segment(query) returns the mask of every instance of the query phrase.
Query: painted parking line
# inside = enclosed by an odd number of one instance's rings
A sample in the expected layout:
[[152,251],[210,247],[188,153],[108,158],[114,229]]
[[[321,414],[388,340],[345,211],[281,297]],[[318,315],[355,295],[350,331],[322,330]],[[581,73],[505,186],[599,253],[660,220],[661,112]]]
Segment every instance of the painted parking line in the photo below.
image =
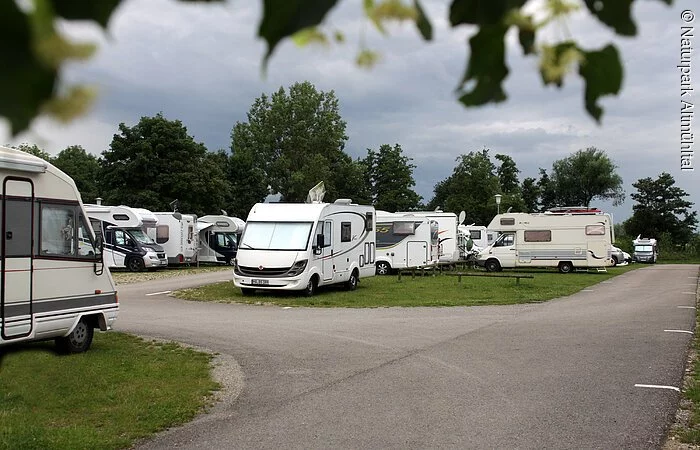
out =
[[643,384],[635,384],[634,386],[636,387],[643,388],[660,389],[673,390],[677,392],[681,392],[679,388],[674,386],[659,385]]
[[595,290],[591,289],[583,289],[582,292],[595,292]]
[[676,333],[681,333],[692,334],[694,333],[692,331],[684,330],[682,330],[666,329],[663,331],[667,332]]
[[609,280],[605,280],[607,281],[604,281],[601,283],[606,284],[612,284],[613,282]]
[[694,295],[697,293],[693,292],[682,292],[682,294]]
[[677,306],[677,308],[684,309],[696,309],[696,307],[692,306]]
[[288,306],[281,308],[287,310],[288,309],[292,309],[292,307],[291,306]]
[[231,281],[233,280],[225,279],[221,279],[217,281],[220,282],[224,282]]
[[164,291],[152,293],[145,294],[146,296],[150,296],[166,294],[173,292],[169,290],[168,291]]

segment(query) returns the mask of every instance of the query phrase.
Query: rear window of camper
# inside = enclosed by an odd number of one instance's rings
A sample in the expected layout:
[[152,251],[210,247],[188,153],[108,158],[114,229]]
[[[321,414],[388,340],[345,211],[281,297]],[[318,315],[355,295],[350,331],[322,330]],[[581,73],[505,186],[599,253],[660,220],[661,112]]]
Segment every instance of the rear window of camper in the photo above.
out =
[[524,232],[524,242],[551,242],[551,230],[528,230]]
[[168,242],[169,238],[169,226],[167,225],[160,225],[156,226],[156,243],[161,244]]
[[515,225],[515,219],[513,218],[501,218],[500,221],[500,225],[507,225],[505,226],[511,225]]
[[125,214],[113,214],[113,216],[112,216],[115,221],[127,221],[129,220],[129,216]]
[[470,238],[474,240],[480,240],[481,238],[481,230],[470,230]]
[[585,234],[588,235],[604,235],[605,233],[605,225],[601,224],[596,224],[594,225],[587,225],[585,230]]

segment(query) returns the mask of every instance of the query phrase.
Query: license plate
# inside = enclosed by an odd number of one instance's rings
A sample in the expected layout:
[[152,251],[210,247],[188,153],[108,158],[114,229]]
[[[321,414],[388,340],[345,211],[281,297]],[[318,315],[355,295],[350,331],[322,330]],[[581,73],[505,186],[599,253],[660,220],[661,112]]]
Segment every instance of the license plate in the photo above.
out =
[[269,285],[269,280],[261,279],[252,279],[251,282],[252,285]]

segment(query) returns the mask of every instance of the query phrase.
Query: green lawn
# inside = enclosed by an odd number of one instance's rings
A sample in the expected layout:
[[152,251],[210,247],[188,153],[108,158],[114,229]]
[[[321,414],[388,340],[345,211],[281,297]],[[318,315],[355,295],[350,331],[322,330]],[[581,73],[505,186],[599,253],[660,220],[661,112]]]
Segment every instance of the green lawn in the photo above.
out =
[[[534,279],[522,279],[518,285],[513,278],[477,277],[463,277],[460,283],[457,277],[444,274],[433,276],[402,276],[400,281],[397,276],[378,276],[362,279],[356,291],[349,292],[338,288],[323,289],[314,297],[304,297],[299,294],[258,291],[254,296],[243,296],[240,290],[234,286],[232,281],[214,284],[198,288],[175,291],[174,296],[188,300],[233,303],[259,303],[286,306],[337,307],[437,306],[501,305],[544,301],[572,294],[586,287],[642,266],[634,265],[621,267],[609,268],[607,273],[582,273],[562,274],[549,270],[534,270],[516,273],[532,275]],[[506,272],[498,275],[515,275],[516,272]],[[470,273],[489,274],[473,271]]]
[[189,421],[210,402],[212,393],[219,388],[210,375],[210,355],[172,344],[159,344],[116,332],[96,333],[92,348],[84,354],[56,355],[52,342],[29,344],[4,356],[0,370],[0,449],[81,449],[90,448],[111,449],[128,448],[138,439],[175,425]]

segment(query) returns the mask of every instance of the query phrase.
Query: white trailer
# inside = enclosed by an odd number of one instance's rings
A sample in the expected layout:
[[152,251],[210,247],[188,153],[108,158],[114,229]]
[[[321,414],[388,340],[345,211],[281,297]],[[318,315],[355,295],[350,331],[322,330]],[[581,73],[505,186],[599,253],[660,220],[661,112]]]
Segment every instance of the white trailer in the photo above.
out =
[[658,258],[657,240],[653,238],[642,238],[640,234],[636,239],[633,240],[634,249],[632,258],[634,262],[642,262],[655,263]]
[[197,225],[199,240],[198,261],[204,263],[221,263],[229,265],[232,264],[236,256],[239,240],[245,226],[245,222],[239,218],[222,215],[208,215],[198,218]]
[[503,268],[544,267],[557,267],[561,273],[570,273],[576,268],[602,268],[613,265],[611,253],[614,237],[611,215],[603,213],[546,213],[537,214],[517,213],[497,214],[487,228],[501,233],[494,243],[482,251],[477,258],[477,264],[484,267],[489,271],[499,271]]
[[0,256],[0,353],[7,351],[7,345],[29,341],[54,339],[61,350],[68,352],[81,352],[88,349],[92,341],[94,329],[108,330],[117,317],[119,308],[115,286],[109,272],[103,267],[100,241],[96,239],[84,210],[78,190],[70,177],[42,159],[15,149],[0,147],[0,179],[2,183],[0,194],[0,219],[1,225]]
[[376,237],[377,241],[376,264],[377,275],[388,275],[394,270],[409,268],[421,268],[430,267],[438,263],[439,257],[439,226],[437,221],[424,216],[417,216],[410,213],[391,213],[383,211],[377,211],[377,226]]
[[155,215],[148,210],[141,208],[133,208],[126,206],[109,206],[98,204],[86,204],[85,209],[94,229],[96,234],[104,238],[104,262],[111,268],[126,268],[131,271],[139,271],[167,267],[168,261],[164,249],[147,235],[147,230],[156,226],[158,221]]
[[340,199],[332,203],[259,203],[253,206],[248,216],[234,265],[234,282],[244,295],[250,295],[255,289],[278,290],[301,290],[306,295],[313,295],[318,287],[343,282],[348,290],[354,290],[361,278],[374,275],[375,269],[375,211],[373,207],[353,204],[347,199]]
[[454,263],[460,260],[460,252],[458,244],[458,216],[454,213],[444,212],[440,209],[433,211],[425,211],[397,212],[396,214],[420,216],[430,218],[438,223],[439,245],[439,263]]
[[148,236],[163,248],[167,256],[168,264],[173,265],[191,264],[197,261],[199,245],[199,236],[197,232],[197,216],[189,214],[182,214],[178,212],[152,212],[158,221],[155,227],[150,227],[146,228]]

